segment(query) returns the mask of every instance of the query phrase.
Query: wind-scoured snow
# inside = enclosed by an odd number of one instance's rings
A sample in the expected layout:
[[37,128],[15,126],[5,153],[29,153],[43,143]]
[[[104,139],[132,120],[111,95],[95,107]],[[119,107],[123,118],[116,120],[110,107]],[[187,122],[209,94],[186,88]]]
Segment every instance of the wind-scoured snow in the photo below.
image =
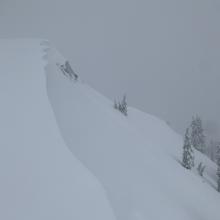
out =
[[[220,220],[219,212],[220,196],[216,191],[216,165],[199,152],[195,152],[196,165],[193,171],[185,170],[181,165],[183,140],[162,120],[133,108],[128,108],[128,118],[113,108],[113,103],[80,80],[63,74],[61,67],[67,61],[57,50],[46,41],[38,40],[0,40],[0,99],[1,103],[0,114],[0,219],[9,220],[56,220],[60,219],[67,220],[71,219],[84,220],[186,220]],[[206,167],[203,179],[197,174],[196,167],[201,161]]]
[[106,198],[105,193],[102,187],[94,177],[74,156],[65,145],[60,135],[52,109],[48,99],[46,84],[46,79],[44,67],[48,63],[43,58],[45,46],[41,46],[41,40],[0,40],[0,100],[1,104],[0,113],[0,220],[86,220],[91,219],[102,220],[104,219],[111,220],[115,219],[111,208]]
[[106,190],[108,198],[118,220],[169,220],[173,219],[184,220],[219,220],[220,216],[219,212],[220,196],[216,191],[215,178],[215,166],[209,159],[195,151],[196,165],[200,162],[204,162],[207,166],[206,172],[203,179],[196,172],[196,166],[192,172],[183,168],[181,165],[183,141],[181,137],[168,127],[166,123],[152,116],[132,108],[128,108],[128,117],[126,117],[118,111],[113,108],[113,103],[101,95],[84,83],[80,81],[74,81],[63,75],[59,68],[55,67],[57,62],[65,63],[65,59],[52,47],[48,50],[47,83],[49,97],[53,107],[61,133],[66,143],[75,156],[93,173],[102,184]]

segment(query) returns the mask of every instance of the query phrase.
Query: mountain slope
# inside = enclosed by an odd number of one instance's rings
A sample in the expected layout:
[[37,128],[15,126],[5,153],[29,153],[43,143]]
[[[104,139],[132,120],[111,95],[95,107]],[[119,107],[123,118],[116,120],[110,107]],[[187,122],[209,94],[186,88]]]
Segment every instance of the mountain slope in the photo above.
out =
[[71,220],[75,219],[80,220],[94,219],[101,220],[105,219],[114,220],[114,216],[101,186],[91,173],[75,158],[65,145],[61,137],[47,96],[45,72],[44,67],[46,63],[42,56],[45,54],[41,45],[41,40],[0,40],[0,98],[1,102],[0,115],[0,207],[0,219],[9,220]]
[[215,183],[215,174],[214,176],[215,165],[202,155],[196,152],[197,164],[201,160],[206,161],[208,173],[204,175],[206,179],[202,179],[193,172],[184,169],[180,164],[182,153],[182,138],[170,129],[163,121],[132,108],[128,108],[128,117],[125,117],[113,108],[112,103],[85,84],[79,81],[74,81],[63,75],[56,63],[64,63],[65,59],[52,47],[48,46],[47,87],[50,100],[54,110],[61,133],[66,143],[75,156],[80,159],[85,166],[95,175],[105,188],[109,199],[118,220],[144,219],[159,220],[168,220],[172,219],[185,220],[217,220],[220,218],[219,209],[220,197],[213,187],[210,187],[209,182]]
[[[1,176],[0,187],[0,219],[13,220],[47,219],[114,220],[114,213],[118,220],[168,220],[172,219],[185,220],[216,220],[220,219],[219,208],[220,198],[216,190],[216,165],[199,152],[195,152],[196,160],[196,165],[201,161],[207,165],[203,179],[198,176],[195,169],[191,172],[183,168],[180,164],[182,153],[182,138],[168,127],[166,123],[152,116],[132,108],[128,108],[128,117],[124,116],[113,108],[112,102],[101,95],[80,80],[75,81],[64,75],[59,66],[67,61],[47,42],[39,40],[0,40],[0,98],[1,102],[0,115],[0,172]],[[82,165],[75,157],[81,160]],[[72,152],[68,150],[67,145]],[[106,194],[110,202],[110,206]]]

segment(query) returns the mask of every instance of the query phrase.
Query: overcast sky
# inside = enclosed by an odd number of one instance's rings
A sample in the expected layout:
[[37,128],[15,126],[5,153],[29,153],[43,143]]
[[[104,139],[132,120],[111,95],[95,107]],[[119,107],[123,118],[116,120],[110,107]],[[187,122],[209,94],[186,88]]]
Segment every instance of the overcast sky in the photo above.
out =
[[182,133],[194,114],[201,115],[206,125],[207,132],[216,137],[220,137],[220,0],[214,0],[77,0],[0,0],[0,37],[6,37],[45,38],[50,40],[70,61],[76,72],[90,85],[111,99],[127,94],[129,105],[136,107],[144,111],[155,115],[169,122],[177,131]]

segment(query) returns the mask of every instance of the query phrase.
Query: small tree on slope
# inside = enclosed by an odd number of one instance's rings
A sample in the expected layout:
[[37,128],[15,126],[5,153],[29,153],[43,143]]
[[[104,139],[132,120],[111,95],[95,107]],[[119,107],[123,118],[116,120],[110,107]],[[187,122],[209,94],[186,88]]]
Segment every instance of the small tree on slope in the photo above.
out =
[[126,117],[127,115],[127,106],[126,95],[124,95],[122,100],[120,104],[119,105],[119,109]]
[[184,142],[183,151],[182,165],[187,169],[191,169],[194,165],[194,159],[192,147],[190,141],[189,128],[186,129],[186,130]]
[[193,117],[191,125],[191,143],[193,146],[193,147],[202,152],[204,152],[205,148],[205,139],[204,130],[202,125],[202,121],[200,117],[196,116],[197,117]]
[[126,95],[124,95],[122,101],[117,104],[116,100],[115,102],[114,100],[114,108],[118,110],[123,114],[126,116],[127,116],[127,106]]
[[217,173],[216,173],[218,178],[217,182],[218,186],[217,189],[219,193],[220,191],[220,145],[218,145],[217,154]]

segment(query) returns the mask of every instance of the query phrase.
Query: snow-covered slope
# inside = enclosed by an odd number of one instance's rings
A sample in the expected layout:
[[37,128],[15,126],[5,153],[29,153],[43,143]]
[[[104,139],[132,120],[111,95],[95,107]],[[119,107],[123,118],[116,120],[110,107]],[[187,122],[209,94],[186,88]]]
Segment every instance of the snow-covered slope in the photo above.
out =
[[215,183],[215,165],[202,155],[196,152],[197,165],[202,159],[207,166],[205,178],[201,179],[196,173],[184,169],[180,164],[182,153],[182,138],[168,127],[166,123],[154,117],[132,108],[128,108],[128,117],[124,116],[114,109],[111,101],[99,94],[87,85],[79,81],[73,81],[64,76],[56,64],[65,62],[65,59],[52,47],[48,46],[47,84],[49,97],[53,107],[61,133],[66,143],[76,157],[77,156],[88,169],[95,175],[105,188],[109,199],[118,220],[169,220],[173,219],[178,220],[220,220],[219,209],[220,197],[210,182]]
[[201,161],[207,165],[204,178],[199,177],[194,169],[192,173],[180,165],[182,153],[182,138],[168,127],[166,123],[152,116],[132,108],[128,108],[128,117],[124,116],[113,108],[111,101],[107,99],[79,80],[75,81],[64,75],[59,66],[67,61],[48,42],[37,40],[0,40],[0,99],[1,103],[0,114],[0,202],[0,219],[11,220],[55,219],[104,220],[121,220],[220,220],[219,212],[220,196],[215,189],[216,185],[215,166],[209,159],[196,152],[196,165]]
[[1,104],[0,113],[0,220],[87,220],[89,219],[100,220],[106,219],[111,220],[115,219],[104,192],[100,184],[94,177],[73,155],[65,145],[61,137],[48,99],[46,85],[46,80],[44,67],[47,63],[43,59],[44,51],[40,40],[0,40],[0,100]]

